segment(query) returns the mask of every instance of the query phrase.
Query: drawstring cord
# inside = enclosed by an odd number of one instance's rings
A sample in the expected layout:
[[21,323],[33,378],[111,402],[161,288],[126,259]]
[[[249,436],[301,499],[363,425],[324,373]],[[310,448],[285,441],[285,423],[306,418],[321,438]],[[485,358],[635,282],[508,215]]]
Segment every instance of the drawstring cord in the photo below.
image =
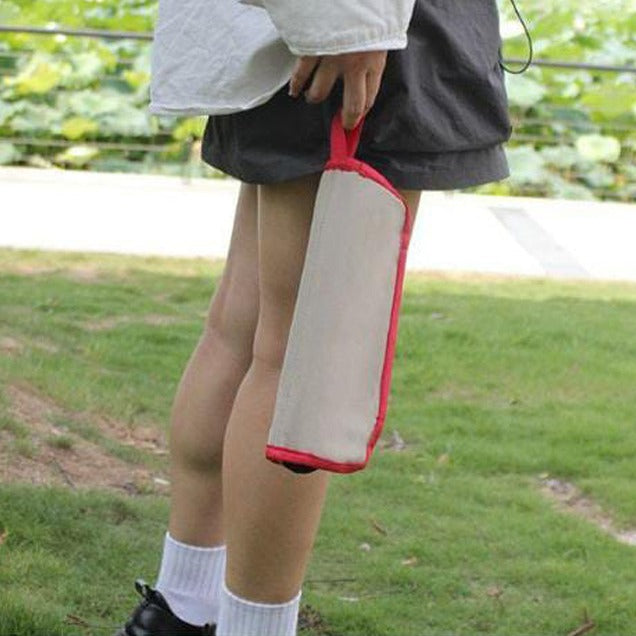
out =
[[516,5],[515,0],[510,0],[516,15],[524,30],[528,44],[528,59],[520,69],[515,70],[511,69],[505,65],[500,57],[499,63],[502,68],[509,73],[514,74],[520,74],[526,71],[532,63],[533,55],[533,44],[531,35],[525,22]]

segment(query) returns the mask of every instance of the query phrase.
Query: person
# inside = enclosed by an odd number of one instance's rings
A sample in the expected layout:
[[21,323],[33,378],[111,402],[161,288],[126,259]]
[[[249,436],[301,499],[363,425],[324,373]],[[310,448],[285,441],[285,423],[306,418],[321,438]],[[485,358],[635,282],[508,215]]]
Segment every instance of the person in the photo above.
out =
[[[208,114],[202,142],[202,160],[241,181],[229,251],[222,278],[212,297],[202,334],[181,377],[170,417],[171,509],[155,588],[138,579],[136,586],[142,598],[117,636],[295,636],[303,581],[327,495],[330,474],[322,469],[302,475],[267,460],[264,453],[309,235],[316,192],[329,151],[330,122],[340,106],[344,128],[351,129],[365,117],[357,157],[371,164],[394,184],[416,215],[422,191],[461,188],[503,179],[509,174],[503,147],[511,132],[503,74],[496,0],[362,0],[358,2],[305,0],[302,11],[290,0],[227,2],[216,22],[169,10],[164,0],[156,33],[153,96],[156,112]],[[231,29],[244,28],[220,39],[211,25]],[[201,28],[196,45],[186,32]]]

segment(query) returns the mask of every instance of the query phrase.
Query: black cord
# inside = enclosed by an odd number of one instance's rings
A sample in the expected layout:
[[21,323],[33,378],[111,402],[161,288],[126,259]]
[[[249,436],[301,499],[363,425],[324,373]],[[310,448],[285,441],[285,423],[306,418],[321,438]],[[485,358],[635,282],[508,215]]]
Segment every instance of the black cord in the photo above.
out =
[[520,69],[514,70],[506,66],[501,58],[500,59],[499,63],[502,68],[509,73],[514,74],[520,74],[526,71],[532,63],[533,55],[533,44],[531,35],[525,22],[516,5],[515,0],[510,0],[517,17],[519,20],[524,30],[528,44],[528,59]]

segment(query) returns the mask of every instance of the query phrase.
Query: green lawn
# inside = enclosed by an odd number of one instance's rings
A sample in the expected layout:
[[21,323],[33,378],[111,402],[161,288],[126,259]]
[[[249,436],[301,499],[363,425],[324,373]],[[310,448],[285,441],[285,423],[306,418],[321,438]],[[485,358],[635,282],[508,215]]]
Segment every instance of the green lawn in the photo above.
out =
[[[541,491],[542,479],[556,479],[571,483],[598,505],[619,530],[636,529],[636,285],[407,275],[384,443],[397,430],[405,448],[378,447],[366,471],[334,477],[302,600],[322,615],[323,627],[302,634],[344,636],[567,635],[590,619],[594,636],[633,636],[636,632],[636,547],[620,542],[592,521],[559,509]],[[90,443],[119,466],[145,469],[149,475],[166,475],[167,457],[109,436],[100,416],[134,431],[156,427],[165,435],[172,398],[184,366],[200,334],[209,301],[223,264],[197,260],[91,255],[0,249],[0,472],[17,459],[35,465],[47,447],[61,457]],[[0,485],[0,636],[109,636],[138,600],[131,583],[139,575],[154,583],[169,500],[150,479],[132,490],[10,484]],[[24,421],[11,403],[18,385],[56,404],[56,411],[39,410],[41,422]],[[41,438],[45,426],[55,426],[63,439]]]

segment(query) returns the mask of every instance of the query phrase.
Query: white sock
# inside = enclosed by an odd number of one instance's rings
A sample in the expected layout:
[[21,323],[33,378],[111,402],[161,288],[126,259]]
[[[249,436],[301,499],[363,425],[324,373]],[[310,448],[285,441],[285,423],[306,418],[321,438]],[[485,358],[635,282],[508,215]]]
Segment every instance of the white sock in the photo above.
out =
[[156,587],[165,598],[175,615],[182,620],[193,625],[203,625],[207,623],[216,623],[219,617],[221,585],[225,574],[226,549],[224,545],[213,547],[202,547],[185,544],[174,539],[166,531],[162,559]]
[[231,592],[223,580],[221,588],[221,605],[218,624],[217,625],[216,636],[296,636],[299,606],[302,590],[291,600],[285,603],[277,604],[269,604],[259,603],[243,599]]

